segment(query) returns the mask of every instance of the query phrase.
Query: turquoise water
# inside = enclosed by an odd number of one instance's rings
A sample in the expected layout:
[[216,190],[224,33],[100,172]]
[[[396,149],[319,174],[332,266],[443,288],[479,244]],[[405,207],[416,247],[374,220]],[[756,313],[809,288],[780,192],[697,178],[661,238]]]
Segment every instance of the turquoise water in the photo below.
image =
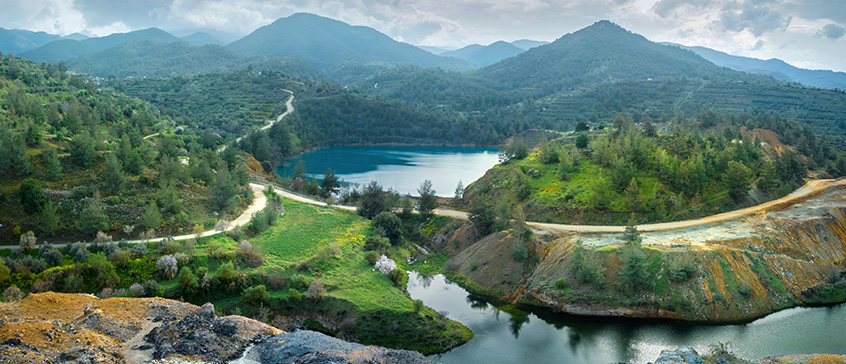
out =
[[430,179],[438,196],[452,197],[456,186],[460,179],[465,186],[479,178],[490,168],[498,162],[497,149],[481,148],[398,146],[352,146],[326,148],[304,154],[286,161],[275,170],[281,176],[291,175],[299,160],[303,160],[308,174],[321,178],[329,167],[347,183],[365,185],[374,180],[386,188],[392,188],[402,194],[417,195],[417,189],[424,180]]
[[846,354],[846,305],[822,308],[797,308],[781,311],[747,324],[733,325],[697,325],[681,323],[584,318],[555,313],[541,309],[518,309],[500,310],[484,299],[471,295],[459,286],[444,279],[443,275],[424,277],[411,271],[408,290],[412,298],[420,299],[428,306],[474,330],[475,339],[446,353],[430,356],[431,360],[447,364],[548,363],[612,363],[623,362],[644,363],[656,360],[662,350],[691,346],[701,354],[707,353],[710,346],[722,342],[728,342],[731,350],[744,359],[760,359],[766,356],[805,353],[829,353]]

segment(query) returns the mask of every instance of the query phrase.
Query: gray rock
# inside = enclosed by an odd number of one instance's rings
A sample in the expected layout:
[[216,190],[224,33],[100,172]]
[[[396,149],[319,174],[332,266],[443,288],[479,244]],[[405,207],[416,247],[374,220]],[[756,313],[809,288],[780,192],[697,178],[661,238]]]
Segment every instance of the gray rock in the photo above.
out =
[[653,364],[703,364],[704,362],[697,352],[692,348],[688,347],[675,350],[666,350],[662,351],[658,359]]
[[433,362],[425,359],[422,354],[413,351],[389,349],[346,342],[317,332],[305,330],[298,330],[293,332],[272,336],[258,343],[253,349],[260,359],[262,364],[323,364],[327,363],[344,364],[356,362],[368,362],[388,364],[432,364]]

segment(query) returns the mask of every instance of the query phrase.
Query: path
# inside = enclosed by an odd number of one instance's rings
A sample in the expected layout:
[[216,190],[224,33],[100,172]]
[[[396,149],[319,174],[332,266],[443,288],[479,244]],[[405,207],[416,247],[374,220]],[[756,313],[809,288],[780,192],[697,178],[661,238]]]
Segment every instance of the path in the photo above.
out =
[[[281,121],[284,117],[288,115],[295,110],[292,103],[294,98],[294,94],[291,90],[283,89],[281,90],[290,94],[290,95],[286,103],[286,111],[281,114],[274,120],[268,120],[266,125],[258,129],[260,131],[268,130],[270,128],[276,123]],[[219,153],[225,151],[228,145],[222,145],[218,150]],[[239,143],[243,138],[244,136],[236,138],[235,143]]]

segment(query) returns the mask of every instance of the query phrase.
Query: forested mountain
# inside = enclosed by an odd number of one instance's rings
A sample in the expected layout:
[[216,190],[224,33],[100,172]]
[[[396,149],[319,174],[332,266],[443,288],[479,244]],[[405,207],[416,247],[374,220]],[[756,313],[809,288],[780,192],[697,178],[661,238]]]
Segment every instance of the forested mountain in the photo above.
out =
[[504,41],[498,41],[486,46],[475,44],[467,46],[458,50],[445,52],[439,55],[446,57],[452,57],[465,60],[481,67],[487,66],[518,54],[522,53],[524,50]]
[[466,70],[474,68],[469,63],[457,59],[440,57],[408,44],[399,42],[371,28],[360,26],[352,26],[342,22],[306,13],[299,13],[278,20],[271,24],[258,29],[249,35],[226,46],[235,51],[246,54],[259,54],[273,56],[295,57],[320,67],[338,68],[349,64],[380,65],[413,64],[428,67],[440,67],[453,70]]
[[150,28],[143,30],[135,31],[127,33],[117,33],[105,37],[95,38],[91,38],[80,41],[68,39],[63,39],[52,42],[33,50],[21,54],[19,55],[38,62],[56,63],[62,60],[68,60],[72,58],[94,53],[125,43],[134,41],[145,40],[165,42],[172,42],[180,39],[158,28]]
[[35,32],[24,30],[0,28],[0,51],[7,53],[18,53],[33,49],[50,42],[63,38],[59,35],[49,34],[45,32]]
[[564,36],[550,44],[533,48],[515,57],[507,59],[477,71],[478,76],[494,82],[500,90],[519,90],[528,95],[540,96],[562,91],[572,90],[582,85],[629,80],[661,80],[681,78],[696,79],[719,79],[750,80],[755,77],[717,66],[689,51],[654,43],[639,35],[630,32],[608,21],[600,21],[587,28]]
[[536,47],[544,45],[549,44],[549,42],[543,41],[539,41],[527,39],[520,39],[522,40],[517,40],[510,43],[515,46],[524,50],[527,50]]
[[732,55],[704,47],[675,45],[681,48],[690,50],[719,66],[730,68],[735,70],[768,76],[780,80],[800,83],[807,86],[826,88],[833,88],[846,89],[846,73],[827,70],[812,70],[795,67],[779,59],[772,59],[766,60]]
[[180,39],[192,45],[225,45],[225,42],[214,36],[206,32],[198,32],[185,36],[180,38]]
[[244,69],[251,65],[257,70],[269,70],[280,71],[296,77],[313,79],[325,77],[322,72],[298,59],[278,57],[274,58],[259,55],[247,56],[217,45],[193,46],[181,41],[166,43],[146,40],[124,43],[99,52],[74,58],[67,61],[67,66],[74,71],[102,77],[116,76],[121,77],[163,77],[225,72]]

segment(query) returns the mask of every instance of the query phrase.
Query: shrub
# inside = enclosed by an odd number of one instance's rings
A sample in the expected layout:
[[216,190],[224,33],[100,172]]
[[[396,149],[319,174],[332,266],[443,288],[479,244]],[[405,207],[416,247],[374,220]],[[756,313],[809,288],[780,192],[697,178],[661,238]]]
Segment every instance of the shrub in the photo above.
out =
[[310,283],[306,295],[310,300],[319,301],[323,299],[327,292],[327,291],[321,280],[315,280]]
[[72,260],[77,263],[87,262],[90,257],[90,253],[87,249],[86,247],[82,246],[82,247],[78,249],[74,252],[72,256]]
[[149,280],[144,282],[142,286],[144,294],[149,297],[159,297],[163,295],[163,293],[157,282],[154,280]]
[[600,265],[595,254],[586,254],[585,250],[579,245],[574,252],[570,266],[579,283],[592,283],[596,287],[600,289],[605,285],[604,267]]
[[225,262],[219,266],[216,272],[216,278],[222,283],[226,285],[230,285],[237,281],[239,277],[239,272],[235,268],[233,262]]
[[265,259],[262,252],[259,248],[254,246],[245,240],[239,243],[237,249],[236,254],[238,261],[247,266],[253,268],[257,268],[265,263]]
[[139,244],[134,245],[130,250],[133,256],[137,258],[145,256],[147,253],[147,245],[143,243],[139,243]]
[[528,257],[528,249],[524,243],[520,242],[512,243],[511,248],[512,257],[515,261],[520,262],[524,262]]
[[566,280],[563,278],[559,278],[559,279],[555,281],[555,287],[561,290],[562,290],[566,289],[568,285],[567,284]]
[[35,293],[47,292],[52,290],[54,282],[52,280],[44,278],[46,279],[37,279],[30,289],[30,292]]
[[374,230],[379,232],[390,240],[390,243],[394,245],[398,244],[404,230],[402,223],[399,217],[392,212],[384,211],[373,217],[373,226]]
[[370,237],[366,240],[364,248],[368,251],[374,251],[383,254],[387,253],[390,249],[390,243],[389,239],[381,236],[376,235]]
[[45,195],[38,181],[32,178],[27,178],[21,183],[19,191],[21,202],[25,211],[30,214],[40,212],[47,200]]
[[244,290],[242,296],[244,302],[248,304],[253,304],[265,302],[269,299],[269,294],[264,284],[255,286],[249,287]]
[[61,252],[57,249],[56,249],[51,246],[47,245],[40,248],[39,253],[40,258],[44,260],[48,265],[55,266],[61,264],[63,260],[63,256]]
[[266,281],[267,285],[267,287],[273,290],[277,290],[281,288],[282,288],[282,276],[279,272],[275,272],[269,274]]
[[408,277],[404,270],[396,268],[391,271],[388,275],[392,282],[396,287],[404,287]]
[[670,255],[668,261],[668,276],[670,280],[677,282],[684,282],[693,277],[697,270],[695,255],[693,251],[686,251],[684,252]]
[[378,252],[374,251],[369,251],[365,253],[365,259],[369,265],[375,265],[378,260],[380,256]]
[[412,304],[413,310],[415,313],[419,313],[424,306],[424,305],[423,301],[419,299],[415,299]]
[[211,258],[216,259],[221,259],[226,258],[227,254],[225,248],[218,241],[212,241],[207,244],[205,248],[206,252]]
[[33,231],[29,231],[20,235],[20,246],[23,251],[28,251],[34,248],[36,244],[37,240]]
[[131,285],[129,289],[130,294],[134,297],[140,297],[144,296],[145,291],[142,285],[136,282]]
[[374,265],[382,274],[388,274],[397,268],[395,261],[391,259],[384,255],[381,255]]
[[159,272],[167,279],[173,279],[177,275],[178,269],[178,263],[176,259],[171,255],[164,255],[157,261],[156,265]]
[[4,302],[11,302],[23,299],[24,298],[24,294],[17,286],[13,285],[4,290],[3,294],[3,298]]
[[178,277],[178,284],[181,289],[183,294],[190,295],[196,292],[199,287],[199,285],[196,277],[192,271],[189,267],[183,267],[180,271]]

